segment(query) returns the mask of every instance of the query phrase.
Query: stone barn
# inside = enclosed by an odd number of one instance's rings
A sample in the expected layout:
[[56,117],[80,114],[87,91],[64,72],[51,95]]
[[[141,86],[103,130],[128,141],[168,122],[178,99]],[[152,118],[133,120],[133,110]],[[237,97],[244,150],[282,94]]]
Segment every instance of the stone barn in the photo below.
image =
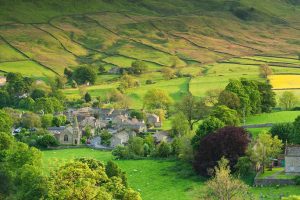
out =
[[285,172],[288,173],[300,173],[300,146],[287,146],[285,150]]

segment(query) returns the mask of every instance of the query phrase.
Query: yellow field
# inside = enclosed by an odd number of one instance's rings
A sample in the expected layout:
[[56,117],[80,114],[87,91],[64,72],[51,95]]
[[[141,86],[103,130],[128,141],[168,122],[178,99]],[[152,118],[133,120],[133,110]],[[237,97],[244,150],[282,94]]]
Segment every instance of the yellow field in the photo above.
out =
[[272,75],[268,77],[269,80],[274,89],[279,89],[300,88],[300,75]]

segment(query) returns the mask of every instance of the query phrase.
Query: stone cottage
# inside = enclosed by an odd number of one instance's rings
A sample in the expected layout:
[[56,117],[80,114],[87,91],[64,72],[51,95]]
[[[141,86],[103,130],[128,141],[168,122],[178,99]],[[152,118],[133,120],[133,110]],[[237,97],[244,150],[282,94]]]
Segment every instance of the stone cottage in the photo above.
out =
[[288,173],[300,173],[300,146],[287,146],[285,150],[285,172]]

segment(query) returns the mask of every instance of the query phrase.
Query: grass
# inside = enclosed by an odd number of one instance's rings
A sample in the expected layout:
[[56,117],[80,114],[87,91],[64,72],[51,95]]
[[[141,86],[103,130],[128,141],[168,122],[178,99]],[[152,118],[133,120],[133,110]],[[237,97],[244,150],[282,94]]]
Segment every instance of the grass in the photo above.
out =
[[[168,200],[179,199],[186,200],[191,199],[192,194],[197,192],[203,188],[203,181],[194,175],[189,166],[183,164],[173,160],[158,160],[148,159],[146,160],[129,160],[115,161],[127,174],[129,185],[140,192],[144,200],[149,200],[153,199],[162,200]],[[67,149],[63,150],[43,151],[43,158],[44,168],[47,172],[68,160],[80,157],[88,157],[97,159],[106,162],[114,158],[112,158],[111,152],[100,151],[89,149]],[[182,169],[181,167],[184,167],[188,169]]]
[[[179,200],[202,199],[206,188],[204,179],[198,177],[194,173],[189,165],[175,160],[169,159],[158,160],[156,159],[148,159],[144,160],[114,160],[127,174],[130,187],[140,192],[144,200]],[[81,157],[87,157],[96,159],[105,162],[112,159],[111,152],[94,150],[86,148],[82,148],[80,149],[73,149],[55,150],[43,151],[43,167],[46,173],[55,168],[61,165],[68,160]],[[292,194],[299,195],[300,193],[299,186],[282,186],[278,187],[249,187],[256,200],[263,194],[264,199],[280,199],[279,195],[283,194],[287,196]]]
[[147,91],[153,88],[158,88],[166,92],[171,98],[174,102],[179,101],[183,96],[187,94],[188,90],[188,78],[177,78],[179,79],[175,79],[160,81],[154,84],[146,85],[141,86],[141,87],[129,89],[125,93],[131,98],[132,102],[132,107],[136,109],[138,109],[142,108],[143,104],[143,98]]
[[250,125],[251,124],[257,124],[274,123],[293,122],[295,118],[299,116],[300,115],[300,111],[281,111],[279,112],[265,113],[251,116],[247,117],[246,122],[246,124]]
[[0,70],[2,70],[6,72],[11,72],[20,73],[26,76],[29,76],[38,79],[43,79],[46,77],[51,77],[55,76],[55,73],[48,69],[47,69],[40,65],[32,61],[19,61],[15,62],[8,62],[0,63]]
[[23,55],[19,53],[6,44],[4,42],[0,41],[0,53],[1,51],[0,58],[0,62],[11,61],[19,60],[23,60],[26,59]]
[[257,138],[259,134],[265,131],[269,131],[271,129],[267,127],[265,128],[249,128],[247,129],[250,133],[253,138],[253,139]]

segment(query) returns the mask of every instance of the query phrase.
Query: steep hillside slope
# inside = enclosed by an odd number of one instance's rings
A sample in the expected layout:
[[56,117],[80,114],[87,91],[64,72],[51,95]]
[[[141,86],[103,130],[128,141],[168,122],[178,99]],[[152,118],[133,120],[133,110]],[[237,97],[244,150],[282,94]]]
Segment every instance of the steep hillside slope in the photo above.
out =
[[[289,67],[284,71],[296,73],[294,69],[300,66],[292,61],[300,50],[300,8],[296,1],[282,0],[238,0],[234,1],[214,0],[168,0],[164,1],[154,0],[89,0],[85,1],[75,0],[58,1],[34,0],[0,0],[0,68],[1,72],[15,71],[16,66],[21,73],[39,78],[63,74],[64,67],[73,68],[82,65],[96,66],[103,65],[108,69],[115,67],[129,67],[134,60],[141,60],[147,63],[151,70],[149,77],[138,77],[142,82],[150,77],[153,79],[162,80],[160,72],[163,67],[176,67],[181,69],[183,73],[204,78],[211,76],[222,76],[224,83],[234,74],[231,70],[231,76],[223,76],[229,68],[225,65],[231,63],[231,68],[239,64],[241,68],[234,68],[235,75],[242,76],[241,71],[245,71],[246,76],[259,78],[258,66],[264,63],[270,64],[276,72],[281,73],[283,67]],[[259,60],[256,56],[290,57],[288,61]],[[99,78],[101,83],[118,78],[111,75]],[[32,69],[39,67],[41,71],[36,75],[27,72],[32,64]],[[246,67],[252,66],[252,75],[246,72]],[[189,88],[195,91],[200,90],[191,84]],[[202,92],[195,94],[201,96]],[[26,61],[26,65],[21,64]]]

